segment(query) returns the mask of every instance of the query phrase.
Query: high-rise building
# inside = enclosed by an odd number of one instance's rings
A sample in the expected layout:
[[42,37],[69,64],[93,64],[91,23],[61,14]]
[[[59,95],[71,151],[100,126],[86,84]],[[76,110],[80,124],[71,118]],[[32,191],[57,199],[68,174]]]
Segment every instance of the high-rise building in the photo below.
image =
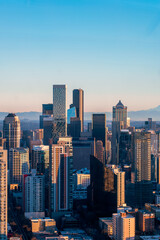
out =
[[73,105],[72,103],[71,107],[75,107],[76,109],[76,117],[79,118],[81,125],[80,123],[81,127],[81,132],[83,132],[84,128],[84,91],[81,89],[74,89],[73,92]]
[[154,232],[155,228],[155,214],[151,212],[143,211],[145,210],[141,210],[138,212],[139,222],[138,220],[139,224],[139,230],[142,232],[148,233],[150,232]]
[[0,149],[0,190],[1,188],[0,195],[0,239],[5,240],[7,240],[7,217],[8,211],[7,202],[7,150],[4,150],[1,146]]
[[132,136],[132,150],[133,158],[132,162],[133,162],[134,181],[141,181],[145,180],[147,181],[151,181],[151,134],[147,132],[134,132]]
[[92,134],[93,138],[94,138],[97,140],[95,141],[100,140],[103,142],[103,145],[106,151],[106,114],[93,114],[92,117]]
[[53,142],[55,142],[57,141],[59,137],[63,137],[67,136],[67,86],[65,85],[53,85],[53,118],[54,122],[56,125],[55,134],[53,134]]
[[120,133],[121,129],[126,129],[128,127],[127,124],[127,107],[124,106],[120,100],[117,105],[113,107],[112,125],[112,163],[115,164],[119,164],[119,149]]
[[50,104],[42,104],[42,114],[45,115],[52,115],[53,113],[53,104],[49,103]]
[[85,138],[82,137],[78,139],[73,139],[73,168],[79,170],[83,168],[91,169],[90,168],[90,155],[96,156],[95,155],[95,140],[93,138],[89,138],[85,137]]
[[29,170],[29,149],[27,148],[11,148],[9,151],[9,166],[10,180],[10,184],[20,184],[18,185],[22,186],[22,178],[23,174],[28,174]]
[[47,172],[45,171],[49,171],[49,146],[42,145],[36,146],[37,145],[33,146],[32,151],[32,158],[31,167],[32,169],[36,169],[37,171],[37,173],[43,173],[45,176],[46,178]]
[[21,132],[20,127],[20,122],[19,117],[12,113],[9,113],[5,118],[3,122],[3,135],[5,139],[6,137],[6,146],[8,151],[11,148],[19,148],[20,146],[20,136]]
[[135,217],[134,217],[131,215],[124,213],[115,213],[112,215],[113,229],[113,238],[116,240],[134,240],[135,238]]
[[56,124],[55,124],[52,116],[48,116],[44,118],[43,119],[43,127],[44,133],[43,144],[45,145],[49,145],[50,139],[53,139],[53,133],[56,128]]
[[97,141],[96,142],[96,156],[99,160],[100,161],[103,163],[105,163],[104,158],[104,151],[103,142],[99,140]]
[[26,218],[43,218],[45,215],[45,192],[44,175],[38,175],[37,176],[36,171],[35,169],[31,171],[31,174],[25,175],[24,174],[23,181],[23,185],[24,183],[23,190],[23,206]]
[[62,214],[71,210],[72,208],[72,164],[73,160],[72,151],[72,147],[71,142],[68,140],[72,138],[60,138],[59,143],[50,145],[50,156],[49,154],[50,160],[49,158],[50,168],[49,177],[50,181],[49,186],[50,212],[50,216],[53,218],[57,218]]
[[124,129],[120,131],[119,148],[119,162],[121,165],[130,164],[131,164],[131,131],[130,133],[128,129]]
[[125,172],[121,171],[120,169],[116,167],[117,168],[114,168],[112,169],[114,173],[115,181],[117,193],[117,207],[123,206],[124,203],[125,205]]

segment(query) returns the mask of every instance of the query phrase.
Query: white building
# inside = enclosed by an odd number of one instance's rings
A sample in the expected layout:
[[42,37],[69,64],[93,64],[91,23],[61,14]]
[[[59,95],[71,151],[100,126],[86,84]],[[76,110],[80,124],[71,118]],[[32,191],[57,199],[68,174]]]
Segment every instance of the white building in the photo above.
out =
[[116,240],[134,240],[135,238],[135,217],[132,216],[128,214],[124,213],[116,213],[112,215],[113,229],[113,238]]
[[0,149],[0,239],[3,240],[7,240],[7,209],[8,211],[7,202],[7,150],[3,150],[2,146]]
[[44,176],[42,175],[36,175],[36,170],[32,170],[31,174],[29,175],[25,175],[24,178],[24,187],[23,185],[24,193],[23,195],[24,199],[24,208],[25,216],[29,218],[43,218],[45,215],[45,197],[44,180]]

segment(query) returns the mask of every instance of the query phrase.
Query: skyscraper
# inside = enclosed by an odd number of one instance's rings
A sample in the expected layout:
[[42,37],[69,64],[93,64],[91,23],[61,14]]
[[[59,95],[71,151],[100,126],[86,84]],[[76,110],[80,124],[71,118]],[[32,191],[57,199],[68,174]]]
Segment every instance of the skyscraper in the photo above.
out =
[[135,182],[144,181],[142,180],[151,181],[151,133],[147,132],[134,132],[132,138],[132,145],[133,161],[132,159],[133,165],[133,169]]
[[7,240],[7,214],[8,210],[7,203],[7,150],[3,150],[3,147],[0,147],[0,190],[1,188],[0,195],[0,239],[5,240]]
[[68,137],[68,141],[65,141],[65,138],[61,138],[59,142],[56,144],[50,145],[50,168],[49,177],[50,181],[49,186],[50,212],[50,216],[53,218],[57,218],[62,214],[64,214],[64,212],[67,212],[72,209],[72,199],[71,201],[72,195],[72,164],[73,160],[72,153],[72,147],[69,142],[70,142]]
[[43,218],[45,215],[45,194],[44,175],[37,175],[35,170],[34,168],[31,172],[31,174],[25,175],[24,176],[23,185],[24,183],[23,190],[23,206],[25,214],[26,217],[31,218]]
[[126,129],[128,127],[127,124],[127,107],[124,106],[120,100],[117,105],[113,107],[112,125],[112,163],[114,164],[118,164],[119,162],[119,149],[120,133],[121,129]]
[[53,135],[53,142],[55,142],[57,141],[59,137],[65,137],[67,134],[67,86],[65,85],[53,85],[53,120],[55,125],[54,126],[55,129]]
[[11,148],[19,148],[20,146],[20,136],[21,132],[20,127],[20,122],[19,117],[12,113],[9,113],[5,118],[3,122],[3,134],[5,139],[6,137],[6,146],[8,151]]
[[77,116],[75,117],[79,118],[79,119],[81,123],[81,132],[83,132],[84,128],[84,91],[81,89],[74,89],[73,92],[73,105],[72,103],[71,107],[75,107],[76,109],[76,114]]
[[11,148],[9,152],[9,165],[10,179],[10,183],[13,184],[20,184],[18,185],[22,186],[22,178],[23,174],[28,174],[29,170],[29,149],[27,148],[17,148],[15,149]]
[[92,136],[97,140],[95,141],[100,140],[104,143],[103,144],[104,148],[106,149],[106,114],[93,114],[92,117]]
[[115,240],[134,240],[135,238],[135,217],[134,217],[131,215],[124,213],[116,213],[112,215],[113,227],[113,236]]

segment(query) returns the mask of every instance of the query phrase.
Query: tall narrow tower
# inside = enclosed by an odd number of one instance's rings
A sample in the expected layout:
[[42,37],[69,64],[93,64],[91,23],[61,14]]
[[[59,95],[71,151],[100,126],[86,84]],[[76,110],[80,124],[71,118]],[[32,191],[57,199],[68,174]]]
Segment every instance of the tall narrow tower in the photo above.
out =
[[76,109],[77,119],[78,117],[81,123],[81,132],[83,132],[84,128],[84,91],[81,89],[74,89],[73,92],[73,102],[72,107],[73,105]]
[[57,141],[59,137],[65,137],[67,134],[67,86],[65,85],[53,85],[53,116],[54,126],[53,135],[53,139],[55,142]]
[[114,164],[118,164],[119,162],[119,149],[120,133],[121,129],[126,129],[127,127],[127,107],[123,105],[121,101],[119,101],[117,105],[113,107],[113,111],[112,128],[112,163]]

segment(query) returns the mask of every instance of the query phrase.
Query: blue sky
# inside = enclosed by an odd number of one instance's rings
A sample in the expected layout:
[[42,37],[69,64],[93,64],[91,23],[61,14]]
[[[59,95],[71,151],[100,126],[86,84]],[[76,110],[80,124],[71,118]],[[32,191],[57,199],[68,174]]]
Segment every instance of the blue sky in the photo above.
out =
[[126,106],[127,104],[129,110],[135,110],[152,108],[160,104],[160,0],[42,0],[0,0],[0,93],[1,97],[0,106],[0,111],[10,111],[14,112],[35,110],[40,111],[42,103],[47,103],[52,101],[52,84],[67,84],[68,88],[68,102],[70,105],[72,98],[72,89],[77,88],[82,88],[85,92],[85,111],[111,111],[113,106],[121,99]]

